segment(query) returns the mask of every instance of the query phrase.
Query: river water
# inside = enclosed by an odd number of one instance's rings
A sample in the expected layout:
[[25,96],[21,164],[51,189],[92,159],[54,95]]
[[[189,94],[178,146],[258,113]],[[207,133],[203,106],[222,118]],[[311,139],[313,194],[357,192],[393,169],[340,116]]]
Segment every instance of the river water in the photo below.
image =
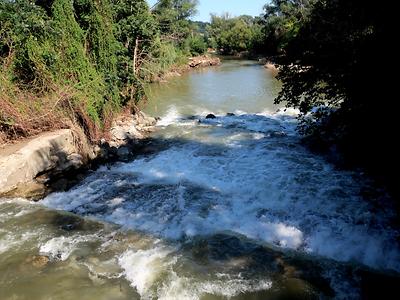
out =
[[[143,110],[160,118],[151,145],[133,161],[104,166],[93,172],[78,185],[66,192],[54,193],[38,203],[30,203],[22,199],[0,200],[0,299],[249,299],[358,299],[364,296],[366,285],[383,276],[397,279],[400,271],[399,233],[392,204],[382,191],[375,187],[360,173],[340,170],[303,147],[296,131],[296,111],[279,109],[272,103],[281,86],[268,71],[251,61],[227,60],[219,67],[193,72],[160,84],[153,84],[148,91],[150,97]],[[217,115],[213,120],[204,118],[210,113]]]

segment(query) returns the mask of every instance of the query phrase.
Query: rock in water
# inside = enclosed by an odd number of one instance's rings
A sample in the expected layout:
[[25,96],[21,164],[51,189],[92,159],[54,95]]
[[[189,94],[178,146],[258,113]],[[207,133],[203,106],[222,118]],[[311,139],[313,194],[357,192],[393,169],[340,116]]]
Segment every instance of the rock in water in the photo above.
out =
[[214,119],[217,117],[213,114],[208,114],[206,117],[206,119]]
[[117,151],[117,156],[122,159],[125,159],[129,157],[130,153],[130,151],[128,147],[124,146],[120,147]]
[[31,264],[33,267],[38,268],[42,268],[46,266],[49,262],[49,258],[46,256],[40,255],[37,255],[27,258],[26,263]]
[[288,135],[285,132],[281,131],[273,131],[269,133],[270,137],[277,138],[285,137]]

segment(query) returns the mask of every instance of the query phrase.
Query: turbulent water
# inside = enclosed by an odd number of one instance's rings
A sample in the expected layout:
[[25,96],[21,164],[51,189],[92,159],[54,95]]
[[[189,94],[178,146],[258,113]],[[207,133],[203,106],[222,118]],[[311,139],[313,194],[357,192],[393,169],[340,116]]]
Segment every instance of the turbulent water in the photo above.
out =
[[[303,146],[296,131],[295,111],[278,110],[271,102],[281,86],[267,71],[252,62],[228,60],[222,67],[189,74],[165,84],[153,85],[149,91],[151,98],[144,110],[161,117],[151,145],[134,161],[101,167],[68,192],[51,194],[37,205],[19,200],[0,201],[0,299],[303,299],[336,298],[357,299],[363,296],[363,282],[374,274],[390,273],[394,278],[400,270],[399,234],[390,200],[382,192],[370,186],[362,174],[337,169],[319,156],[311,153]],[[204,118],[211,112],[217,115],[215,119]]]

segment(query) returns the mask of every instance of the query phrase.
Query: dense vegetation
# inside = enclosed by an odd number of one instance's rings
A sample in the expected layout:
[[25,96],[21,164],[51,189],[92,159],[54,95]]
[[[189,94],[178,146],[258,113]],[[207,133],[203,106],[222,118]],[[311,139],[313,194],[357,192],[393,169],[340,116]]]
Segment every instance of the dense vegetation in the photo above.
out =
[[396,191],[396,170],[399,160],[394,146],[395,126],[393,85],[389,75],[394,61],[393,50],[389,45],[390,18],[385,7],[378,6],[368,1],[356,0],[275,0],[265,7],[264,28],[266,46],[263,52],[281,66],[278,78],[284,83],[276,103],[285,102],[287,106],[299,108],[301,112],[299,129],[307,138],[311,145],[322,150],[341,156],[340,162],[364,167],[386,182]]
[[110,123],[114,114],[125,107],[130,107],[145,97],[142,86],[144,82],[151,80],[170,69],[173,65],[186,63],[187,56],[203,53],[206,49],[204,40],[194,24],[187,19],[195,12],[197,1],[189,0],[161,0],[151,11],[145,0],[38,0],[34,1],[22,0],[0,0],[0,139],[7,140],[20,136],[24,136],[45,130],[75,124],[84,128],[88,136],[93,140],[99,139],[103,131]]
[[273,56],[281,55],[285,52],[285,48],[292,39],[296,37],[300,29],[307,20],[309,20],[312,7],[316,0],[273,0],[264,6],[264,14],[259,17],[254,17],[245,15],[233,17],[228,14],[224,14],[220,16],[215,15],[211,15],[211,22],[206,29],[206,38],[210,47],[218,49],[222,54],[239,54],[243,52],[248,52],[253,56],[260,56],[264,55]]
[[261,50],[260,46],[263,40],[261,19],[244,15],[237,17],[232,17],[227,14],[221,16],[211,15],[211,24],[207,28],[207,34],[206,36],[210,47],[218,49],[223,54],[238,54],[242,52]]

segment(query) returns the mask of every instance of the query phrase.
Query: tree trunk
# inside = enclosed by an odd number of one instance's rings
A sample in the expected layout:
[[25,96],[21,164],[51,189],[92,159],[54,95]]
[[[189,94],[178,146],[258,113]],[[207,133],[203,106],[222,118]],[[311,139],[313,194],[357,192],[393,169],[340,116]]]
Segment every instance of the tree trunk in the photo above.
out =
[[133,62],[133,70],[135,76],[136,74],[137,58],[138,48],[139,44],[139,40],[140,39],[136,38],[135,43],[134,53]]

